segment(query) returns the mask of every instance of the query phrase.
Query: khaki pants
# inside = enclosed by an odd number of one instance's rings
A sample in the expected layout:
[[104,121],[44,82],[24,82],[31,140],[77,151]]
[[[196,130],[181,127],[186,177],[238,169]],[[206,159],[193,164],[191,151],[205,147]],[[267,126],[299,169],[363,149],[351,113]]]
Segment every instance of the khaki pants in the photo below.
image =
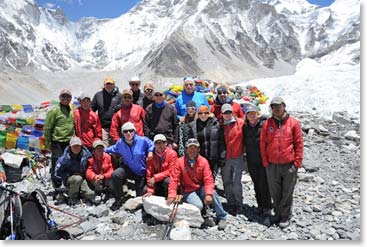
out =
[[69,198],[75,199],[79,199],[79,193],[83,199],[84,198],[92,199],[95,197],[95,193],[89,186],[86,180],[82,176],[78,175],[71,175],[67,180],[67,186],[69,190],[68,193]]

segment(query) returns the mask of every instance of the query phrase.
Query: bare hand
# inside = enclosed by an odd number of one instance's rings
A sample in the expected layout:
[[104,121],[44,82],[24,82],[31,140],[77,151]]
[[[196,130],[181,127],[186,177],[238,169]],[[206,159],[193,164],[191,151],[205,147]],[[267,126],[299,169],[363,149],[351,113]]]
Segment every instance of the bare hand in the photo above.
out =
[[142,196],[144,197],[148,197],[152,195],[152,193],[146,193]]
[[175,199],[174,197],[169,197],[171,198],[167,198],[166,203],[167,205],[171,205],[172,203]]
[[207,205],[208,205],[212,204],[213,200],[213,197],[210,195],[206,195],[204,199],[204,203]]
[[149,186],[153,186],[155,184],[155,180],[153,176],[152,178],[150,178],[147,182],[147,183]]
[[149,161],[153,159],[154,157],[153,152],[149,152],[147,156],[146,161]]

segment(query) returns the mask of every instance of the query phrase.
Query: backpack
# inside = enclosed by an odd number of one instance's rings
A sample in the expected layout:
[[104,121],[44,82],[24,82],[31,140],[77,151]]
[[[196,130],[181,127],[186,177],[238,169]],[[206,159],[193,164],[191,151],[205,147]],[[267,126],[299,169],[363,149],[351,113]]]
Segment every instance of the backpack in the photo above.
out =
[[[40,190],[36,189],[35,191],[15,197],[15,206],[13,212],[13,225],[15,236],[12,236],[12,239],[19,240],[48,240],[71,239],[70,234],[64,230],[58,230],[54,222],[50,218],[51,211],[47,203],[45,194]],[[0,231],[0,238],[3,239],[11,235],[11,224],[8,220],[8,217],[6,217],[2,223]],[[11,216],[10,215],[10,207],[8,206],[4,216]]]

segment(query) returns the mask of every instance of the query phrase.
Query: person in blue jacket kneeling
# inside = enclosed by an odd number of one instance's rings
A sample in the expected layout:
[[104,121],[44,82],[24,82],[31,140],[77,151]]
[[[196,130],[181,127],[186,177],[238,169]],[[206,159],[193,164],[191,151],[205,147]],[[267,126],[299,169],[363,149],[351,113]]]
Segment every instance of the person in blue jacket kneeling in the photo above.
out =
[[110,154],[115,153],[120,154],[123,160],[119,167],[112,173],[112,182],[115,199],[115,201],[110,209],[114,211],[119,209],[123,203],[123,190],[122,186],[126,183],[127,179],[134,180],[135,186],[136,196],[141,196],[145,193],[146,187],[146,161],[153,159],[154,143],[149,138],[142,136],[138,136],[135,132],[137,131],[131,122],[126,122],[121,128],[123,136],[113,145],[105,149],[105,152]]

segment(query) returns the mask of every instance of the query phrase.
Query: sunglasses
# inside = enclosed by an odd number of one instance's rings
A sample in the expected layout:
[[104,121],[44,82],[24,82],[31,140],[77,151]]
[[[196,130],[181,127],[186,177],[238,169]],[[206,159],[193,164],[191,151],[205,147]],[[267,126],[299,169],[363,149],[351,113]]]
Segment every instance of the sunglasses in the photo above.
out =
[[145,92],[153,92],[153,90],[151,89],[146,89]]
[[123,96],[123,99],[132,99],[132,96]]
[[140,84],[138,83],[130,83],[131,86],[138,86]]
[[71,99],[71,96],[67,94],[64,94],[60,96],[63,98]]
[[188,87],[190,86],[193,87],[195,85],[192,83],[188,83],[183,86]]
[[230,111],[225,111],[223,114],[229,115],[227,114],[232,114],[232,112]]
[[224,95],[228,93],[227,91],[223,92],[218,92],[218,95],[223,95],[224,93]]
[[209,112],[201,112],[199,113],[197,114],[199,115],[209,115]]
[[196,110],[196,107],[187,107],[187,110]]
[[281,108],[282,106],[282,104],[273,104],[271,105],[270,105],[272,109],[277,108]]
[[155,93],[154,96],[159,97],[164,95],[161,93]]
[[135,131],[132,129],[128,130],[123,130],[123,133],[127,134],[125,133],[131,133]]

